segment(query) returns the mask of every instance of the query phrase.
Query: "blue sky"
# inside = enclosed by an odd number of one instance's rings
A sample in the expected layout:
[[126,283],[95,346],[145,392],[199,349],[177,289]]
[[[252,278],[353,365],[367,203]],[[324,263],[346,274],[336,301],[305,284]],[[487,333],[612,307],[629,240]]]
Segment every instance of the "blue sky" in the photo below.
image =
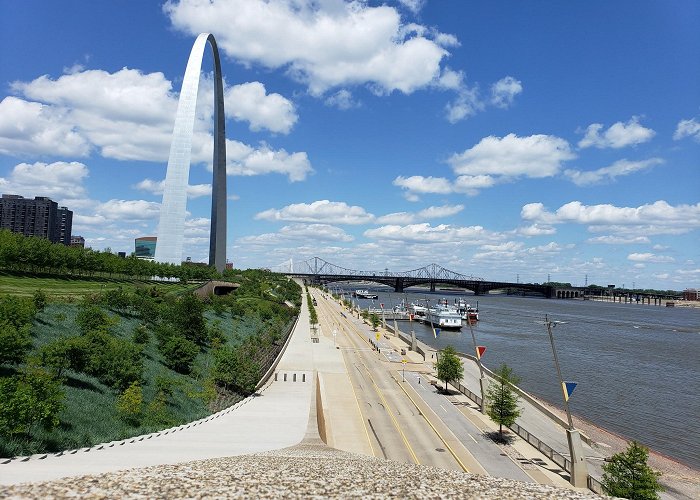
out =
[[[27,196],[48,195],[75,211],[73,233],[83,235],[92,248],[132,252],[134,236],[155,235],[177,98],[192,43],[200,32],[213,32],[221,51],[226,94],[229,213],[227,257],[238,267],[267,267],[317,256],[350,269],[409,270],[434,262],[453,270],[494,280],[557,281],[679,289],[700,285],[700,4],[695,1],[538,2],[441,0],[360,1],[320,0],[174,0],[170,2],[0,0],[0,192]],[[212,60],[206,51],[193,147],[184,257],[205,261],[208,249],[212,135]]]

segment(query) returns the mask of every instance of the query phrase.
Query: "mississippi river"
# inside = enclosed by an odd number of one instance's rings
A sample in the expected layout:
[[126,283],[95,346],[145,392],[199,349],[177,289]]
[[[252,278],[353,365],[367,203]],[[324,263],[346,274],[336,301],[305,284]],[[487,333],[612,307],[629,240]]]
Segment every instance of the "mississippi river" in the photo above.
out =
[[[491,370],[506,362],[522,380],[519,386],[532,394],[560,407],[562,403],[546,327],[542,323],[547,314],[551,320],[561,321],[553,331],[564,380],[579,382],[569,402],[572,412],[598,426],[639,442],[658,452],[700,469],[700,317],[700,309],[576,300],[559,300],[496,295],[476,296],[442,291],[398,294],[370,286],[380,295],[374,306],[384,303],[387,308],[405,298],[410,302],[422,298],[430,298],[433,305],[439,297],[447,297],[452,304],[454,297],[462,296],[473,306],[478,299],[480,318],[475,330],[478,345],[488,346],[483,361]],[[442,331],[435,339],[430,328],[419,323],[399,322],[399,328],[406,333],[414,326],[418,340],[439,349],[452,344],[459,352],[473,353],[471,336],[466,325],[459,331]],[[362,300],[361,305],[366,308],[370,301]]]

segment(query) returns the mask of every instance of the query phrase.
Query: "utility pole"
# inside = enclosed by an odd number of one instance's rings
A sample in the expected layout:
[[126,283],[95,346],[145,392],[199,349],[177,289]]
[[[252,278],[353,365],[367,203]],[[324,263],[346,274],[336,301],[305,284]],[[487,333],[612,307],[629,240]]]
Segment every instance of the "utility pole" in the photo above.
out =
[[587,487],[587,479],[588,475],[586,459],[584,454],[579,431],[575,429],[572,418],[568,402],[569,396],[566,386],[562,377],[554,342],[552,330],[559,322],[550,321],[546,315],[545,320],[552,350],[555,365],[559,381],[563,396],[565,409],[569,426],[566,431],[570,454],[571,469],[570,474],[570,483],[575,487],[579,487],[583,488]]

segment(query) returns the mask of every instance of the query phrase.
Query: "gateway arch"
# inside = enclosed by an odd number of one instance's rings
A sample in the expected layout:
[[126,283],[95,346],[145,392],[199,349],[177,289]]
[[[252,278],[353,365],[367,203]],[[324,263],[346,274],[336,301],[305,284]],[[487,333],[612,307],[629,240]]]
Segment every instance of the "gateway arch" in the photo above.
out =
[[195,113],[203,54],[207,41],[210,45],[213,53],[215,91],[213,171],[209,265],[213,265],[220,272],[224,270],[226,262],[226,154],[223,86],[219,53],[216,42],[212,34],[202,33],[197,38],[192,48],[186,69],[180,94],[170,150],[161,209],[155,260],[161,262],[181,264],[183,247],[188,184]]

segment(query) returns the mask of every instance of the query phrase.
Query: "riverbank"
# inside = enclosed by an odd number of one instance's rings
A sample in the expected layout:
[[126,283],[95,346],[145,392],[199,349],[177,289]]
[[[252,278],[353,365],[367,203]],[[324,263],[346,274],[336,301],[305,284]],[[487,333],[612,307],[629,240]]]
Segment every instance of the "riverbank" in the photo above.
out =
[[[655,451],[650,449],[648,463],[650,467],[662,473],[659,481],[674,498],[700,499],[700,471]],[[630,440],[624,437],[602,428],[576,415],[572,415],[575,427],[581,431],[595,442],[598,450],[607,457],[626,450]],[[542,404],[563,419],[567,419],[565,412],[558,407],[539,398],[535,398]]]

